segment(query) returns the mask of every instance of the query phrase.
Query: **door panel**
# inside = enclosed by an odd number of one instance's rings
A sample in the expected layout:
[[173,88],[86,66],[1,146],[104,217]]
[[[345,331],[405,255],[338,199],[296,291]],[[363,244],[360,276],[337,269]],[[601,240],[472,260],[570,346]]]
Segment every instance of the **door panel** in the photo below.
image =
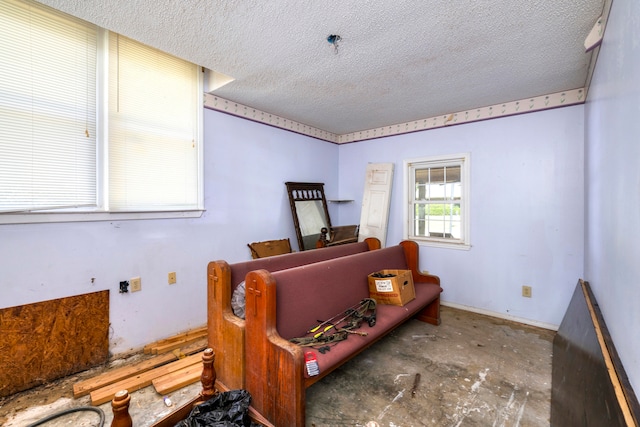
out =
[[365,184],[361,213],[359,236],[358,240],[361,241],[369,237],[375,237],[379,239],[383,247],[385,246],[390,203],[394,168],[394,163],[371,163],[367,165]]

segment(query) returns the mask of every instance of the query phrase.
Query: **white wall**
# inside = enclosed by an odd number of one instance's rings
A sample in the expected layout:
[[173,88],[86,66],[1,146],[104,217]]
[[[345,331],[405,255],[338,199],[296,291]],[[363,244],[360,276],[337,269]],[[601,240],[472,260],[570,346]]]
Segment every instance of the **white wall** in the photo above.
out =
[[[297,247],[284,181],[324,181],[329,192],[337,189],[337,146],[317,140],[216,112],[205,110],[205,214],[199,219],[190,219],[10,225],[0,225],[0,308],[110,289],[110,351],[116,354],[139,348],[155,340],[206,324],[206,267],[209,260],[224,259],[232,262],[250,258],[247,242],[289,237]],[[118,294],[118,282],[137,276],[142,278],[142,292]],[[178,284],[168,286],[167,275],[171,270],[177,273]]]
[[[583,194],[583,105],[558,109],[345,145],[339,150],[340,197],[356,199],[354,203],[340,207],[339,224],[357,223],[359,219],[366,163],[371,162],[395,162],[395,172],[387,244],[395,244],[403,239],[403,160],[425,156],[469,152],[471,156],[471,249],[467,251],[420,246],[420,267],[440,276],[444,291],[442,300],[550,327],[559,325],[576,284],[583,272],[584,199]],[[521,297],[521,287],[524,283],[533,287],[533,298]]]
[[585,278],[591,285],[630,381],[636,392],[640,391],[640,343],[637,338],[640,330],[640,279],[640,154],[640,3],[636,0],[615,0],[613,4],[588,97],[585,112],[586,120],[585,137],[587,217],[586,221]]

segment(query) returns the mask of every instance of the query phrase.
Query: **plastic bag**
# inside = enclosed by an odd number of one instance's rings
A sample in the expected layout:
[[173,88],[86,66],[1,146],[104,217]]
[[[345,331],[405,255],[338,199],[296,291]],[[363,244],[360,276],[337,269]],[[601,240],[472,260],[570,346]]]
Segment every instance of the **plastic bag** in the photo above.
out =
[[251,422],[248,411],[249,406],[251,402],[251,397],[248,391],[244,390],[231,390],[231,391],[219,393],[210,399],[203,403],[194,407],[188,417],[184,420],[175,425],[175,427],[259,427],[259,425]]
[[240,318],[245,319],[245,281],[242,281],[236,288],[232,294],[231,303],[232,309],[235,315]]

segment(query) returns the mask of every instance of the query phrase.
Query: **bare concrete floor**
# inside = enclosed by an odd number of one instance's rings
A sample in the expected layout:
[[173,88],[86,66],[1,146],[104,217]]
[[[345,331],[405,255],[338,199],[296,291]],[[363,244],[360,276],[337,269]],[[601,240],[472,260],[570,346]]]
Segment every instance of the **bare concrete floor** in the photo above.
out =
[[[307,426],[378,426],[399,427],[422,426],[523,426],[549,426],[551,383],[552,340],[554,332],[443,306],[441,326],[435,326],[416,321],[409,322],[307,390]],[[71,407],[89,405],[89,398],[72,399],[72,385],[79,380],[97,375],[103,368],[98,368],[0,400],[0,424],[7,426],[26,426],[52,413]],[[175,407],[166,407],[162,399],[151,387],[132,393],[131,413],[135,427],[148,426],[199,392],[200,386],[195,384],[170,394]],[[44,426],[97,426],[98,415],[76,413],[50,422]],[[99,406],[105,413],[105,425],[109,426],[112,418],[110,403]],[[421,375],[413,394],[416,374]],[[117,363],[131,363],[137,360],[129,360]]]
[[[309,389],[307,395],[307,425],[324,426],[356,426],[371,425],[390,426],[549,426],[551,386],[552,343],[554,332],[454,309],[442,307],[442,325],[436,326],[413,320],[407,323],[378,343]],[[412,396],[416,374],[421,374],[418,386]]]

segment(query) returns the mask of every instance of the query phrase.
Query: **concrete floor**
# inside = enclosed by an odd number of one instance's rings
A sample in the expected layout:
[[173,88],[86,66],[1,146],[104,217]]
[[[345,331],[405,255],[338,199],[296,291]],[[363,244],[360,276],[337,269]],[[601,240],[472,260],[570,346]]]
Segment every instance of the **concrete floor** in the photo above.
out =
[[[413,426],[549,426],[551,383],[552,340],[555,332],[451,308],[442,307],[442,325],[436,327],[414,320],[407,323],[366,351],[307,390],[307,426],[386,426],[390,427]],[[0,424],[7,426],[25,426],[62,409],[90,404],[88,398],[72,399],[72,386],[76,381],[97,375],[101,369],[97,368],[80,374],[0,400]],[[136,427],[148,426],[174,408],[166,407],[161,397],[150,386],[132,394],[130,410]],[[95,413],[76,414],[50,422],[45,426],[97,426],[98,417]],[[200,385],[194,384],[169,395],[176,406],[198,393]],[[111,409],[108,403],[100,406],[105,413],[106,427],[111,423]],[[416,375],[420,373],[420,380],[412,396]],[[117,364],[137,361],[135,357]]]

